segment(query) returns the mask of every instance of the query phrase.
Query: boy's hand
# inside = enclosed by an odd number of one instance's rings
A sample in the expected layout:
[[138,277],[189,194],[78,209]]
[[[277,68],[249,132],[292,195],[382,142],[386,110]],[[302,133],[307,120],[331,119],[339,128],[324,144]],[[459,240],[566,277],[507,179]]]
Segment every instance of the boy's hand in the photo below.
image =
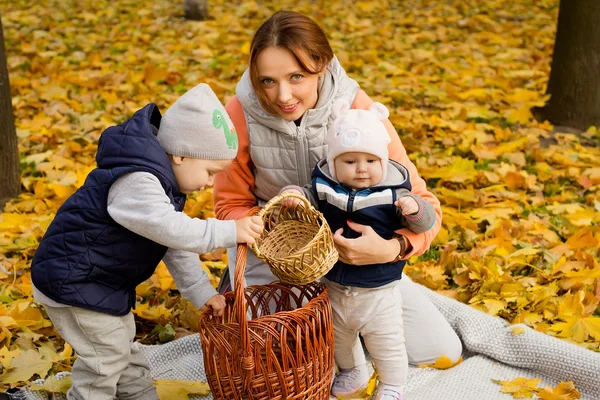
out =
[[217,294],[209,299],[202,308],[201,311],[204,311],[207,307],[211,307],[213,311],[213,316],[223,316],[226,305],[226,301],[224,295]]
[[249,216],[235,221],[236,227],[236,239],[237,243],[247,243],[249,246],[255,243],[257,238],[259,238],[262,232],[264,227],[263,222],[261,218],[257,216]]
[[397,200],[394,204],[395,205],[402,210],[402,215],[409,215],[417,213],[419,210],[419,206],[415,199],[409,196],[404,196]]
[[[294,208],[298,206],[301,202],[301,200],[297,198],[287,198],[283,200],[282,205],[289,208]],[[288,189],[281,193],[282,195],[287,193],[290,194],[296,194],[305,197],[303,193],[297,190],[293,189]]]

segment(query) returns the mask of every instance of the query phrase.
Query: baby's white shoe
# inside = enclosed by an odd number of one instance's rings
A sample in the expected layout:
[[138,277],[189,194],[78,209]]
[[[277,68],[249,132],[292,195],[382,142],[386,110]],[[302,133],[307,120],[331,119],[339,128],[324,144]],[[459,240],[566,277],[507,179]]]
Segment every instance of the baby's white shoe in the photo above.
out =
[[403,388],[396,386],[388,385],[380,383],[375,394],[370,398],[373,400],[403,400]]
[[352,396],[360,391],[365,390],[369,382],[369,372],[366,364],[350,369],[342,370],[335,376],[331,390],[331,394],[335,396],[341,395],[342,396]]

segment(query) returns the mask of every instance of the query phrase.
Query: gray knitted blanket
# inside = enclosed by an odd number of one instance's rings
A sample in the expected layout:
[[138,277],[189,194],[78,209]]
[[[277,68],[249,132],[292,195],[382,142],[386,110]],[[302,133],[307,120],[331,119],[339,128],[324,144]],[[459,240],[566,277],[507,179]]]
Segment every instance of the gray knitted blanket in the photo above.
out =
[[[464,362],[448,370],[422,369],[415,367],[410,368],[405,398],[409,400],[465,400],[510,399],[510,395],[501,393],[499,384],[492,383],[492,379],[509,381],[518,377],[541,378],[540,387],[555,386],[561,381],[573,381],[583,399],[600,400],[600,354],[553,337],[535,331],[523,325],[508,325],[505,321],[478,311],[466,305],[445,297],[423,287],[428,296],[446,317],[460,337],[465,349]],[[147,357],[154,377],[162,379],[197,380],[206,381],[202,360],[202,352],[198,335],[191,335],[163,345],[147,346],[140,345]],[[49,399],[50,397],[39,392],[26,392],[26,399]],[[513,334],[514,327],[522,327],[524,332],[518,335]],[[211,395],[189,398],[212,399]],[[62,399],[66,397],[55,395],[54,399]]]

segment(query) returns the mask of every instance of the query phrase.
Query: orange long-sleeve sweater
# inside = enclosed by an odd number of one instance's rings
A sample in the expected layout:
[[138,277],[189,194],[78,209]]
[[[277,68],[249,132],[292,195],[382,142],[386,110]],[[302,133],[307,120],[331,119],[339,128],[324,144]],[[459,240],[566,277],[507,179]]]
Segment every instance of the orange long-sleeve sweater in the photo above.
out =
[[[238,153],[230,166],[222,173],[217,174],[214,185],[215,212],[218,219],[227,220],[236,220],[255,213],[261,208],[257,206],[257,200],[252,191],[255,183],[253,172],[253,166],[249,151],[249,140],[247,128],[242,106],[236,96],[230,99],[225,107],[235,127],[238,137]],[[417,194],[433,205],[436,213],[436,221],[433,227],[425,233],[418,234],[406,229],[401,229],[396,232],[404,235],[410,243],[412,249],[404,258],[424,253],[429,247],[433,239],[440,230],[442,214],[440,203],[436,196],[427,190],[425,182],[419,175],[415,166],[408,157],[406,152],[395,129],[389,120],[384,121],[392,142],[388,146],[389,158],[398,162],[405,166],[409,171],[412,188],[412,193]],[[362,89],[357,95],[351,108],[358,109],[367,109],[374,102]]]

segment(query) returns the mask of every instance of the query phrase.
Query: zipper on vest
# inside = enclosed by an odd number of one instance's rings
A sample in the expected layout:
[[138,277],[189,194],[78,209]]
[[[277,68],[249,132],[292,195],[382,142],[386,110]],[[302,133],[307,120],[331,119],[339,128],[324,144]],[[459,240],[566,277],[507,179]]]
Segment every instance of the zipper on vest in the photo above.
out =
[[300,186],[304,186],[306,184],[310,182],[310,177],[313,172],[308,170],[309,166],[308,166],[306,161],[309,155],[308,152],[308,147],[306,137],[303,133],[303,129],[302,126],[306,118],[306,115],[301,121],[300,125],[296,127],[296,134],[298,146],[299,151],[297,155],[299,172],[298,170],[299,182]]
[[353,212],[353,205],[356,193],[356,191],[354,190],[352,190],[349,195],[348,206],[348,212]]

